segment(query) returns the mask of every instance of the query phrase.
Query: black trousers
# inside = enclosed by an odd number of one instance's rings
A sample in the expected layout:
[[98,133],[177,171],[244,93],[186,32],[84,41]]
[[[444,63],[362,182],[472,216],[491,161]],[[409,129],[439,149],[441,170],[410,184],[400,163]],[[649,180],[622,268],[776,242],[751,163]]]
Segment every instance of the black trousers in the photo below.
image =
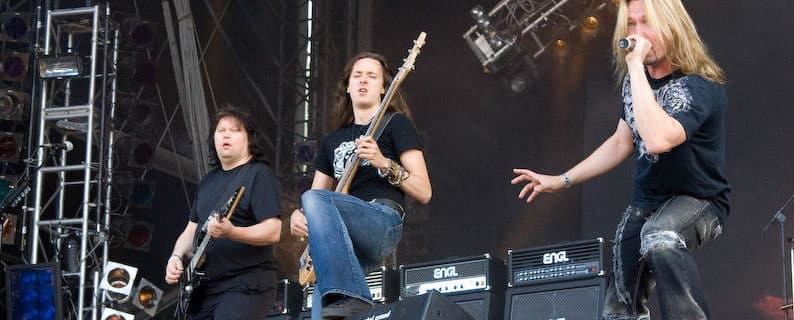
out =
[[626,209],[616,231],[615,244],[613,251],[613,269],[606,294],[604,306],[604,319],[613,320],[649,319],[649,315],[646,303],[649,294],[655,288],[658,295],[663,319],[708,319],[708,310],[703,292],[699,273],[692,252],[720,234],[722,229],[717,215],[715,205],[708,201],[688,196],[674,196],[655,210],[645,210],[630,206]]
[[276,287],[270,287],[263,290],[231,291],[220,292],[211,294],[204,292],[197,292],[197,296],[191,300],[190,306],[188,310],[188,319],[193,320],[261,320],[265,318],[273,306],[276,294]]

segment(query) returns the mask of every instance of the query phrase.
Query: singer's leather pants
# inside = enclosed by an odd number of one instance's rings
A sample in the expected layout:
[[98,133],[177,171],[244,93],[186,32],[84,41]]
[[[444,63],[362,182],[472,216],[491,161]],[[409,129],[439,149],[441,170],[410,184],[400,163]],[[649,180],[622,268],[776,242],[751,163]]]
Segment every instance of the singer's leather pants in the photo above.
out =
[[662,319],[708,319],[708,311],[701,284],[700,276],[692,252],[709,241],[717,237],[721,232],[721,226],[716,213],[717,209],[711,202],[687,196],[674,196],[655,210],[645,210],[630,206],[625,211],[617,228],[613,250],[613,271],[609,281],[604,304],[603,319],[616,320],[650,319],[646,303],[649,294],[656,286]]

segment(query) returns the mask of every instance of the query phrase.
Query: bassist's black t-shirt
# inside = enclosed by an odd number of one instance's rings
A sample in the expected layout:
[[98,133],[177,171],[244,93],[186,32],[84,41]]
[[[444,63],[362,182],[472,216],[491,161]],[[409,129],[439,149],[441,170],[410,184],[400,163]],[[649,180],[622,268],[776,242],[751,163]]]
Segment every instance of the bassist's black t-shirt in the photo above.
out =
[[[278,183],[267,164],[253,161],[227,171],[219,167],[209,172],[199,184],[196,198],[190,212],[190,221],[197,223],[197,234],[213,210],[219,210],[240,186],[245,186],[245,191],[231,219],[232,224],[239,227],[251,226],[269,218],[280,216]],[[272,246],[255,246],[223,238],[212,238],[206,249],[206,259],[202,268],[210,279],[203,281],[200,287],[208,288],[212,291],[236,291],[259,290],[275,285],[276,267]]]
[[[354,154],[356,146],[354,140],[367,133],[368,125],[360,125],[352,124],[329,133],[321,142],[314,164],[316,169],[329,176],[339,179],[344,171],[344,165]],[[396,113],[389,122],[377,142],[382,154],[400,164],[399,155],[406,151],[413,149],[422,150],[422,143],[416,129],[409,119],[404,114]],[[390,185],[386,179],[379,176],[376,168],[370,165],[369,161],[363,160],[350,186],[349,194],[367,201],[377,198],[386,198],[404,204],[405,200],[403,191],[397,187]]]

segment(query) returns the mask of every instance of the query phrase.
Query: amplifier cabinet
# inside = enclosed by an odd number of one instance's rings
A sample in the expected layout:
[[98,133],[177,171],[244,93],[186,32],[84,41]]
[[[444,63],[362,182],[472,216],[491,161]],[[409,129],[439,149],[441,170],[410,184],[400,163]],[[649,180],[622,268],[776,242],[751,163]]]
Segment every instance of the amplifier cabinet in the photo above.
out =
[[300,310],[302,296],[300,284],[291,282],[287,279],[282,279],[278,284],[275,301],[270,312],[268,314],[268,320],[272,317],[275,319],[282,319],[275,316],[283,315],[296,315]]
[[[376,304],[381,304],[396,301],[399,299],[399,274],[397,270],[391,269],[381,266],[378,270],[368,273],[365,277],[368,286],[373,300]],[[301,309],[305,311],[310,310],[312,305],[312,301],[314,297],[314,285],[310,285],[305,291],[302,302]]]
[[433,290],[446,294],[452,294],[483,291],[492,291],[500,294],[504,291],[505,279],[505,266],[503,261],[486,253],[479,256],[449,259],[424,263],[400,266],[400,287],[401,291],[400,298],[404,298],[423,294]]
[[551,319],[576,320],[591,320],[600,319],[601,316],[607,277],[595,277],[589,279],[573,280],[561,282],[548,283],[539,285],[508,288],[505,295],[505,303],[504,320],[547,320]]
[[459,294],[448,294],[447,297],[453,302],[459,306],[475,320],[481,320],[502,319],[503,316],[504,296],[502,292],[497,293],[490,291],[482,291],[480,292],[475,292]]
[[554,245],[526,249],[508,250],[508,287],[513,287],[534,285],[555,282],[606,276],[606,260],[608,253],[603,238],[598,238],[593,240],[563,243]]

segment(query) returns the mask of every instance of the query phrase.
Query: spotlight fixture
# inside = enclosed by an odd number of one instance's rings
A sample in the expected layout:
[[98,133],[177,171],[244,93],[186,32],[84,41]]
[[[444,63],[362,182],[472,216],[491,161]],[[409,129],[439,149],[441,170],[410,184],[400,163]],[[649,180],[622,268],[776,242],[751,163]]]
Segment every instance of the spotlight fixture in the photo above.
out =
[[133,166],[142,167],[146,167],[150,163],[154,156],[155,150],[154,146],[149,143],[145,141],[140,141],[134,145],[130,154],[130,159],[129,164]]
[[[533,81],[523,81],[521,77],[515,78],[516,70],[501,70],[518,67],[522,64],[513,62],[522,59],[536,60],[548,50],[553,51],[558,59],[567,56],[573,45],[581,41],[571,41],[570,32],[577,28],[582,29],[582,36],[592,38],[599,25],[598,11],[608,7],[607,0],[580,0],[576,1],[566,0],[501,0],[489,11],[478,5],[468,11],[475,23],[463,34],[464,40],[480,62],[484,72],[495,75],[512,90],[524,87],[524,83],[529,83]],[[554,33],[559,24],[567,28],[566,34]],[[529,79],[535,78],[536,69],[530,68]],[[586,13],[583,17],[582,12]]]
[[153,224],[142,221],[132,221],[126,231],[124,242],[124,247],[130,249],[145,252],[149,250],[153,234]]
[[3,30],[0,33],[0,41],[19,41],[24,42],[28,41],[27,37],[30,23],[30,16],[26,14],[12,12],[10,13],[3,13],[0,17],[0,28]]
[[83,73],[82,59],[77,55],[63,55],[61,56],[53,56],[40,58],[38,62],[38,67],[39,77],[43,79],[58,78],[64,78],[78,76]]
[[485,15],[485,11],[481,5],[476,5],[478,6],[473,7],[470,12],[473,19],[477,20],[484,16]]
[[12,90],[7,90],[7,91],[0,93],[0,119],[6,120],[17,121],[22,120],[26,113],[29,100],[29,95],[23,92]]
[[24,145],[23,139],[23,135],[15,133],[4,132],[0,132],[0,162],[19,163],[21,150],[22,150],[22,145]]
[[100,319],[103,320],[135,320],[135,315],[131,314],[114,309],[106,307],[104,307]]
[[122,302],[127,300],[133,288],[133,283],[138,271],[138,268],[115,262],[109,261],[106,266],[103,278],[100,285],[100,289],[105,289],[109,299],[119,302]]
[[593,15],[588,15],[582,19],[582,27],[585,29],[596,30],[599,26],[599,21],[597,17]]
[[29,56],[27,53],[12,52],[8,53],[0,54],[0,80],[18,82],[23,81],[27,75]]
[[162,290],[144,278],[142,278],[134,298],[132,304],[142,310],[150,316],[154,316],[163,294]]

